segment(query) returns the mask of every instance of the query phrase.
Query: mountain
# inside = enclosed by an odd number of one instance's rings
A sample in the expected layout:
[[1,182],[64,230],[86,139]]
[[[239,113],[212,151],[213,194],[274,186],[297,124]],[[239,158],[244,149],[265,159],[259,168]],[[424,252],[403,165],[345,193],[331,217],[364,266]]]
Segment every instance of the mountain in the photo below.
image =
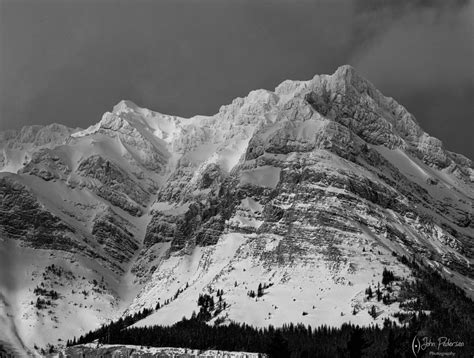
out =
[[[219,301],[208,322],[243,322],[256,326],[281,325],[287,322],[337,326],[345,322],[366,325],[392,319],[403,309],[398,302],[389,305],[366,297],[366,289],[379,287],[386,267],[396,276],[409,280],[412,272],[396,258],[404,256],[432,267],[473,297],[474,222],[473,218],[474,168],[471,159],[446,150],[441,141],[424,132],[412,115],[392,98],[386,97],[350,66],[341,66],[333,75],[318,75],[308,81],[285,81],[273,91],[258,90],[223,107],[214,116],[176,117],[141,108],[129,101],[122,101],[102,117],[101,121],[88,129],[70,129],[60,125],[26,127],[19,132],[0,132],[0,222],[1,302],[0,339],[21,352],[60,343],[95,328],[105,321],[149,309],[153,312],[133,325],[139,327],[156,324],[172,324],[199,311],[198,297],[205,294]],[[397,302],[399,286],[396,282],[390,289],[381,285],[384,293]]]

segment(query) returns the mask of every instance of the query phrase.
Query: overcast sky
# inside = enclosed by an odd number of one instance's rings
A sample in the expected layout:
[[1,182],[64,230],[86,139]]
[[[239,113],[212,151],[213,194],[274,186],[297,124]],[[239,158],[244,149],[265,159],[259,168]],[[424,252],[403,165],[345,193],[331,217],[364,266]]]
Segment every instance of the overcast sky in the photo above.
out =
[[323,1],[267,0],[187,0],[154,1],[72,0],[0,0],[0,130],[34,124],[61,123],[71,127],[86,127],[100,120],[101,115],[121,99],[129,99],[140,105],[163,113],[190,116],[196,114],[213,114],[224,104],[257,88],[272,89],[285,79],[309,79],[316,74],[331,73],[341,64],[351,64],[378,87],[384,94],[395,98],[412,112],[425,130],[443,140],[447,148],[474,158],[474,2],[467,0],[397,0],[329,0]]

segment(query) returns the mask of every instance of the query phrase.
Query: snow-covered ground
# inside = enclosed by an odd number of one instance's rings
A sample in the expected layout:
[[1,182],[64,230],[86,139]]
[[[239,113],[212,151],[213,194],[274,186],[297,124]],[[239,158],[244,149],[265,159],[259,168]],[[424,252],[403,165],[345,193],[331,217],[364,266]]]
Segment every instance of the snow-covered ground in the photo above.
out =
[[[178,290],[183,290],[178,297],[149,316],[138,322],[134,326],[170,325],[185,317],[190,318],[193,312],[199,312],[197,301],[199,294],[204,293],[212,295],[217,303],[217,290],[224,290],[223,299],[226,303],[227,307],[217,318],[263,327],[271,324],[277,326],[292,322],[315,326],[323,325],[338,326],[345,322],[363,325],[382,324],[385,317],[395,320],[392,315],[400,310],[397,302],[387,306],[373,298],[368,300],[364,292],[370,285],[374,292],[381,281],[383,268],[390,267],[400,279],[409,277],[409,270],[400,265],[387,249],[363,236],[354,238],[352,244],[340,249],[347,250],[348,260],[345,264],[345,276],[331,269],[331,264],[321,256],[314,255],[309,262],[302,263],[295,257],[294,262],[283,265],[267,265],[263,259],[266,253],[273,253],[282,237],[252,234],[229,233],[224,235],[214,247],[197,248],[188,256],[175,256],[161,262],[156,271],[160,273],[154,276],[131,308],[138,311],[141,303],[145,306],[172,299]],[[258,283],[272,285],[264,290],[264,296],[252,298],[247,295],[250,290],[257,292]],[[375,320],[368,314],[373,304],[379,314]],[[380,284],[384,294],[386,289]]]
[[60,358],[67,356],[73,358],[81,358],[85,357],[89,358],[100,357],[107,355],[112,356],[124,356],[143,357],[157,356],[176,357],[182,357],[219,358],[264,358],[268,356],[266,354],[262,354],[246,352],[237,352],[210,350],[203,351],[183,348],[161,347],[145,347],[130,345],[105,345],[88,344],[84,345],[78,345],[67,349],[53,356]]

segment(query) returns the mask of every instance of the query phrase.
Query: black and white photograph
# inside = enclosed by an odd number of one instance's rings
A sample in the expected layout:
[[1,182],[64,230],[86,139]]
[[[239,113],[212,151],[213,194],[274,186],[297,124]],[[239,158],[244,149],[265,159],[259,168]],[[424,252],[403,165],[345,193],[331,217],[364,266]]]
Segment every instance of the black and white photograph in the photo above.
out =
[[0,0],[0,358],[360,358],[474,357],[474,0]]

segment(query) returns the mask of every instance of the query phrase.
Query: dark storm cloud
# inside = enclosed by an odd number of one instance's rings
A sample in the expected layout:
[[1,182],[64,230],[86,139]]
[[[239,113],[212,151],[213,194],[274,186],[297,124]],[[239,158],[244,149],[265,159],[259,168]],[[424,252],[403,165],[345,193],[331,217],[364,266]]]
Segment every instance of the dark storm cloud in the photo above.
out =
[[[472,19],[474,18],[474,2],[464,1],[424,1],[388,2],[386,6],[361,9],[367,19],[379,19],[374,27],[384,29],[374,31],[376,35],[363,47],[356,51],[351,62],[354,66],[387,94],[395,98],[413,113],[427,132],[442,139],[449,149],[459,151],[474,158],[474,148],[472,137],[474,130],[474,106],[471,102],[474,98],[474,35]],[[395,3],[402,6],[393,7]]]
[[186,116],[215,113],[221,105],[256,88],[272,88],[285,79],[308,79],[317,73],[330,73],[343,63],[351,63],[386,94],[396,98],[412,112],[426,130],[442,139],[449,148],[474,157],[474,152],[468,133],[472,132],[473,56],[472,1],[401,1],[365,0],[306,1],[275,0],[271,1],[110,1],[1,1],[0,37],[0,130],[29,124],[59,122],[74,127],[85,127],[99,120],[101,114],[123,98],[131,99],[141,105],[161,112]]

